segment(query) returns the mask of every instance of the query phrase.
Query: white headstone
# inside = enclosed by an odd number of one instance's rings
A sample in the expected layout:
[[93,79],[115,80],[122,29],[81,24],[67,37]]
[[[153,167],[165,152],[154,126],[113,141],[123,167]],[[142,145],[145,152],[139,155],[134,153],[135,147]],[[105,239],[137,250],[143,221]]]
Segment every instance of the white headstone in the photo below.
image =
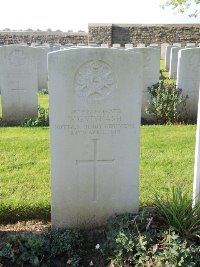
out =
[[72,43],[68,43],[63,46],[68,47],[74,46],[74,44]]
[[2,117],[4,121],[15,122],[19,122],[23,121],[27,117],[37,117],[38,109],[37,90],[38,86],[37,69],[37,53],[36,49],[28,46],[8,45],[10,46],[5,46],[0,49],[0,67],[1,79],[2,103]]
[[196,43],[187,43],[185,47],[186,48],[192,48],[196,47]]
[[161,58],[161,47],[157,44],[150,44],[150,45],[146,47],[148,48],[153,48],[159,50],[160,56],[160,60]]
[[87,46],[87,44],[83,43],[79,43],[76,45],[80,47],[83,46]]
[[125,48],[133,48],[133,44],[125,44]]
[[[198,116],[197,121],[196,138],[195,155],[194,173],[193,190],[193,205],[196,205],[199,200],[200,202],[200,102],[199,100],[198,107]],[[200,101],[200,98],[199,99]]]
[[146,119],[150,119],[150,116],[146,114],[145,110],[148,105],[149,107],[150,95],[147,88],[159,82],[160,70],[160,53],[158,49],[150,48],[134,48],[130,50],[132,51],[139,52],[143,54],[144,60],[144,65],[143,84],[142,102],[141,113],[141,117]]
[[120,48],[121,46],[121,44],[114,43],[112,46],[114,48]]
[[88,43],[88,46],[93,47],[99,47],[99,45],[95,43]]
[[179,51],[178,57],[177,78],[177,86],[183,90],[183,94],[189,96],[186,103],[186,108],[188,115],[192,117],[193,119],[197,118],[198,104],[199,91],[200,71],[200,49],[198,48],[193,48],[188,49],[183,49]]
[[148,46],[150,47],[159,47],[159,45],[155,43],[153,43]]
[[173,47],[171,48],[170,59],[169,74],[169,79],[176,79],[177,73],[178,58],[178,54],[179,50],[183,49],[180,47]]
[[51,51],[49,51],[50,49],[46,47],[39,48],[41,47],[37,47],[37,59],[38,77],[38,90],[47,89],[48,89],[48,79],[47,62],[47,53]]
[[141,48],[145,48],[147,46],[143,43],[139,43],[138,42],[137,47]]
[[139,137],[142,83],[143,83],[143,63],[141,54],[123,50],[102,48],[80,48],[52,53],[48,54],[49,87],[50,95],[50,122],[52,194],[52,227],[78,227],[87,228],[104,224],[110,215],[128,212],[138,211],[138,187],[139,165]]
[[181,47],[182,46],[181,43],[173,43],[173,46],[177,47]]
[[101,47],[105,48],[109,48],[109,45],[107,44],[101,44]]
[[167,46],[170,44],[166,43],[162,43],[161,46],[161,59],[165,59],[166,47]]
[[166,45],[165,58],[165,68],[168,72],[169,71],[170,61],[171,52],[171,48],[175,46],[169,45],[167,47]]

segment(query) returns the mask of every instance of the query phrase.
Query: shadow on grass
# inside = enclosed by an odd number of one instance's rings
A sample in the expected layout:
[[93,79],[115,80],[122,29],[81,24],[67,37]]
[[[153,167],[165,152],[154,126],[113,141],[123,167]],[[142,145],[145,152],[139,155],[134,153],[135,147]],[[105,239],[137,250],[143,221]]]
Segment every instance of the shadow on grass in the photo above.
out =
[[15,223],[19,221],[34,220],[50,221],[51,217],[50,207],[41,208],[39,207],[35,207],[27,208],[21,207],[19,208],[14,209],[6,208],[0,209],[0,223],[2,224],[11,223]]

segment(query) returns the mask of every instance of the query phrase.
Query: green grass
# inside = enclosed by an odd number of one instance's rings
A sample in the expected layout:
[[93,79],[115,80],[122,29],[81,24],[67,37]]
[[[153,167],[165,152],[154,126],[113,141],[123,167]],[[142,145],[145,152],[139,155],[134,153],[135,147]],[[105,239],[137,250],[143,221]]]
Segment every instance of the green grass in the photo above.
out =
[[[0,204],[0,221],[13,221],[21,219],[50,219],[50,173],[49,128],[34,128],[6,127],[0,129]],[[194,159],[195,131],[196,127],[194,125],[180,126],[141,126],[141,153],[140,176],[140,205],[152,204],[152,196],[155,191],[158,191],[164,195],[167,185],[183,185],[192,192],[193,169]]]
[[162,59],[160,61],[160,70],[163,70],[162,75],[163,73],[163,76],[167,79],[165,81],[169,83],[172,83],[176,81],[175,79],[169,79],[169,72],[165,70],[165,61],[166,60]]
[[10,128],[0,128],[0,189],[0,221],[4,221],[22,219],[37,218],[50,219],[50,178],[49,149],[49,128],[19,128],[14,127]]
[[193,174],[195,139],[195,132],[196,126],[192,125],[177,125],[173,126],[141,126],[141,151],[140,174],[140,204],[143,205],[150,203],[153,195],[155,191],[159,191],[163,195],[167,187],[174,185],[181,185],[183,186],[192,193]]
[[42,108],[48,109],[49,107],[49,95],[39,95],[38,98],[38,102],[39,106],[44,107]]

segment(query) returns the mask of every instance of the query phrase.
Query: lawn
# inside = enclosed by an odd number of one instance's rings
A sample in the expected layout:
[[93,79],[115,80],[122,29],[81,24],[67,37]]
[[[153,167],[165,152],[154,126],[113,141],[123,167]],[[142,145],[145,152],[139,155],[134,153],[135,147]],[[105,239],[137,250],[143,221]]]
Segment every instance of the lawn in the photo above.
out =
[[[50,173],[49,128],[34,128],[6,127],[0,129],[0,189],[0,222],[15,221],[21,219],[50,219]],[[168,185],[182,185],[192,193],[193,168],[194,160],[195,132],[196,125],[181,125],[179,126],[141,126],[141,153],[140,176],[140,206],[152,203],[152,196],[155,191],[159,191],[163,195]]]

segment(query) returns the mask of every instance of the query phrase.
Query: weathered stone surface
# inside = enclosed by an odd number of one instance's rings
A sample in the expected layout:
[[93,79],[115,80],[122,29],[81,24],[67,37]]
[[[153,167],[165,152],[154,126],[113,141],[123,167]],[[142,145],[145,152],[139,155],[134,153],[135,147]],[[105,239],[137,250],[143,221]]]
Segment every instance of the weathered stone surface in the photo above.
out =
[[2,31],[1,33],[0,31],[0,44],[20,44],[21,42],[25,43],[29,45],[34,44],[39,44],[39,45],[48,43],[49,44],[53,44],[58,43],[63,45],[67,43],[71,43],[75,44],[79,43],[83,43],[87,44],[88,42],[88,34],[84,32],[80,32],[76,33],[72,32],[33,32],[6,32]]
[[40,47],[40,46],[36,48],[37,54],[37,60],[38,78],[38,90],[47,89],[48,89],[48,80],[47,63],[47,53],[50,52],[50,49],[46,47]]
[[169,46],[166,46],[165,57],[165,68],[168,72],[169,70],[170,63],[171,51],[172,47],[175,47],[171,45],[167,45]]
[[37,70],[37,53],[36,48],[32,48],[27,46],[9,45],[11,46],[4,46],[0,48],[0,63],[1,83],[2,105],[2,115],[3,121],[10,122],[19,122],[23,121],[27,117],[37,117],[38,108],[37,101],[38,103],[37,96],[38,83]]
[[120,48],[122,46],[120,44],[116,43],[115,43],[111,46],[114,48]]
[[78,227],[87,228],[104,224],[111,215],[127,212],[133,212],[138,210],[138,187],[139,165],[139,135],[141,112],[141,96],[143,84],[143,58],[141,54],[118,49],[96,48],[76,48],[48,54],[49,85],[50,97],[51,167],[52,185],[52,227]]
[[183,94],[189,96],[186,103],[186,109],[187,113],[186,116],[191,116],[192,120],[197,118],[198,104],[199,92],[200,70],[200,49],[198,48],[190,48],[188,49],[183,49],[179,51],[178,57],[177,78],[177,86],[183,90]]
[[144,62],[143,84],[142,101],[141,113],[141,117],[146,119],[148,120],[152,118],[150,116],[146,114],[145,110],[148,105],[149,107],[150,95],[147,89],[147,88],[159,82],[160,70],[160,51],[159,49],[151,48],[134,48],[129,50],[141,53],[142,53]]
[[125,44],[125,48],[132,48],[133,46],[133,44]]
[[98,44],[108,43],[110,47],[114,43],[120,43],[123,48],[126,43],[130,43],[136,46],[140,43],[143,43],[147,46],[152,43],[156,43],[160,45],[163,43],[168,43],[172,45],[174,43],[181,43],[183,47],[188,43],[193,43],[198,44],[199,40],[200,24],[162,24],[158,25],[132,24],[100,24],[96,23],[94,24],[90,23],[88,26],[88,33],[84,32],[77,32],[79,33],[71,32],[0,32],[0,44],[14,44],[25,43],[30,45],[32,43],[37,43],[41,44],[46,43],[59,43],[63,45],[67,43],[72,43],[75,45],[78,43],[84,43],[85,45],[89,42],[94,42]]
[[177,73],[178,57],[178,52],[183,48],[179,47],[172,47],[171,50],[170,59],[169,74],[169,79],[176,79]]
[[141,48],[145,48],[146,46],[146,45],[142,43],[138,43],[137,46],[137,47]]
[[193,190],[193,204],[196,205],[200,200],[200,102],[199,100],[198,107],[198,117],[197,121],[196,138],[195,155],[194,173]]
[[161,59],[165,59],[166,47],[170,44],[166,43],[162,43],[164,44],[161,44]]

